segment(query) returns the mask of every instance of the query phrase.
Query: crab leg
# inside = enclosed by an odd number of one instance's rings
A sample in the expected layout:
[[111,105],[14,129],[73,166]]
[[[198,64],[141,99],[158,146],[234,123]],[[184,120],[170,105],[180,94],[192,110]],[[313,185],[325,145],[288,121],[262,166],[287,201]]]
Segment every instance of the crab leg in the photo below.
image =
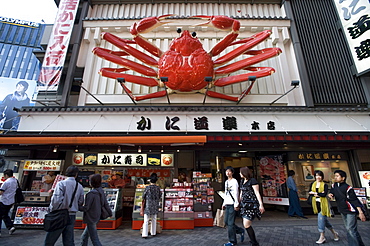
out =
[[101,35],[103,39],[114,45],[143,62],[147,64],[152,66],[156,66],[158,65],[158,61],[133,47],[130,46],[128,40],[123,39],[116,36],[110,33],[102,33]]
[[239,34],[240,24],[240,22],[236,20],[229,17],[223,16],[211,16],[201,15],[197,15],[195,16],[191,16],[196,18],[207,19],[208,21],[204,23],[198,24],[195,26],[212,26],[219,29],[224,30],[231,30],[231,32],[227,35],[219,42],[214,46],[210,52],[211,56],[215,56],[219,54],[232,43],[236,39]]
[[138,22],[133,24],[130,30],[130,32],[134,37],[135,42],[144,49],[153,55],[157,57],[161,57],[163,52],[155,45],[149,42],[147,39],[140,35],[140,33],[143,33],[148,32],[158,27],[167,23],[169,23],[169,21],[165,22],[161,20],[163,20],[170,16],[174,16],[171,14],[167,14],[169,15],[164,15],[157,17],[151,17],[145,18]]
[[106,68],[102,68],[99,72],[102,76],[114,79],[121,78],[123,78],[128,82],[153,87],[159,85],[157,80],[153,78],[149,78],[145,77],[132,75],[123,73],[122,72],[129,70],[125,68],[118,69]]
[[102,58],[114,63],[125,67],[131,70],[135,71],[139,73],[147,76],[156,77],[157,75],[156,71],[153,69],[137,63],[132,61],[113,54],[109,52],[108,53],[106,49],[102,49],[98,47],[95,47],[92,52],[96,55]]
[[[228,53],[220,57],[214,61],[215,66],[216,65],[220,65],[224,64],[237,57],[245,52],[249,49],[257,45],[262,42],[271,35],[272,32],[269,30],[265,30],[250,37],[245,39],[245,44],[242,45]],[[244,43],[239,41],[231,44],[231,45],[239,43]],[[240,41],[244,41],[244,38],[243,40]]]
[[239,99],[239,97],[236,97],[230,96],[220,93],[214,91],[210,91],[208,90],[205,94],[208,96],[215,98],[219,98],[231,101],[233,101],[237,102]]
[[138,101],[154,98],[157,98],[166,96],[167,94],[166,90],[164,90],[156,92],[141,96],[137,96],[136,95],[135,100]]
[[266,48],[266,49],[255,51],[249,51],[245,53],[251,55],[256,55],[236,62],[229,65],[218,68],[215,72],[216,75],[222,75],[229,74],[236,71],[243,69],[260,62],[270,58],[278,55],[282,52],[280,48]]
[[254,71],[254,72],[244,74],[240,74],[227,77],[224,77],[216,80],[214,83],[215,86],[223,87],[224,86],[237,83],[246,81],[248,80],[250,76],[255,76],[259,78],[271,75],[275,72],[275,69],[274,69],[270,67],[250,67],[245,70]]

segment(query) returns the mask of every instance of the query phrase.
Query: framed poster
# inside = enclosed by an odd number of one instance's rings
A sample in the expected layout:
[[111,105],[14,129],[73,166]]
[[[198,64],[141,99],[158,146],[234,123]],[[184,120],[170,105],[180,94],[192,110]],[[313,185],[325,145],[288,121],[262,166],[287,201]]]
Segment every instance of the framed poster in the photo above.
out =
[[313,165],[305,165],[307,166],[302,166],[303,174],[305,182],[306,181],[315,181],[314,170]]

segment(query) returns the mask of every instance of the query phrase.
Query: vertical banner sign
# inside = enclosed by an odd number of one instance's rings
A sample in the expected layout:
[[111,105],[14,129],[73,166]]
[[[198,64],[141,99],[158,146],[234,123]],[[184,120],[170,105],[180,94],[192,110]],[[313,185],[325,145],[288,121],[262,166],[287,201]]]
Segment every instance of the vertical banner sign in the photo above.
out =
[[370,71],[370,8],[370,4],[369,0],[334,0],[345,35],[350,48],[351,52],[357,71],[357,75],[360,75]]
[[56,20],[53,27],[53,31],[50,38],[41,70],[39,80],[41,86],[45,86],[49,89],[56,90],[60,80],[63,67],[74,22],[78,6],[79,0],[61,0],[60,2]]

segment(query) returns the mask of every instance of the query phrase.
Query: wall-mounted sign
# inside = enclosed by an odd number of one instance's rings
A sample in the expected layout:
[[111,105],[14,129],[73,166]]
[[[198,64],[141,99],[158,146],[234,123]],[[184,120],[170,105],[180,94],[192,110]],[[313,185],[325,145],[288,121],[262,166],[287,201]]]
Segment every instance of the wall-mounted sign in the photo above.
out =
[[59,171],[61,166],[62,160],[25,160],[23,170],[29,170],[33,171],[42,170],[49,171],[47,170],[54,171]]
[[369,24],[370,20],[370,4],[368,0],[352,0],[354,1],[334,0],[344,32],[357,70],[357,74],[360,75],[370,71],[370,48],[370,28]]
[[53,31],[50,37],[48,45],[43,62],[39,78],[40,86],[46,86],[50,90],[56,90],[60,80],[69,43],[79,2],[78,0],[60,0],[59,7],[57,15],[56,20],[53,27]]
[[38,28],[40,24],[36,22],[28,21],[17,19],[5,17],[0,16],[0,22],[16,25],[21,26],[34,28]]
[[99,152],[97,162],[98,167],[99,166],[147,166],[147,154],[138,154],[112,153],[104,153],[100,154]]
[[314,160],[318,161],[327,160],[346,160],[347,158],[347,154],[343,152],[292,152],[288,153],[288,159],[291,161],[305,161],[310,160],[314,161]]

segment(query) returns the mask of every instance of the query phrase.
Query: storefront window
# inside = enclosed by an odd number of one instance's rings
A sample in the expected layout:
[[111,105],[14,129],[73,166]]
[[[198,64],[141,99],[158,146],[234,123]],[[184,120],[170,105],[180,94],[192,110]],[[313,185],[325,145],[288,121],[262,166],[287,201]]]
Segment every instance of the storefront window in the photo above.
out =
[[339,169],[345,171],[347,174],[347,183],[351,185],[353,184],[351,179],[347,161],[345,160],[324,160],[316,161],[306,160],[304,161],[290,161],[288,164],[289,170],[294,170],[296,174],[294,178],[296,182],[298,190],[298,194],[300,198],[307,198],[310,186],[315,180],[314,170],[321,170],[324,174],[324,180],[330,188],[334,181],[334,171]]

